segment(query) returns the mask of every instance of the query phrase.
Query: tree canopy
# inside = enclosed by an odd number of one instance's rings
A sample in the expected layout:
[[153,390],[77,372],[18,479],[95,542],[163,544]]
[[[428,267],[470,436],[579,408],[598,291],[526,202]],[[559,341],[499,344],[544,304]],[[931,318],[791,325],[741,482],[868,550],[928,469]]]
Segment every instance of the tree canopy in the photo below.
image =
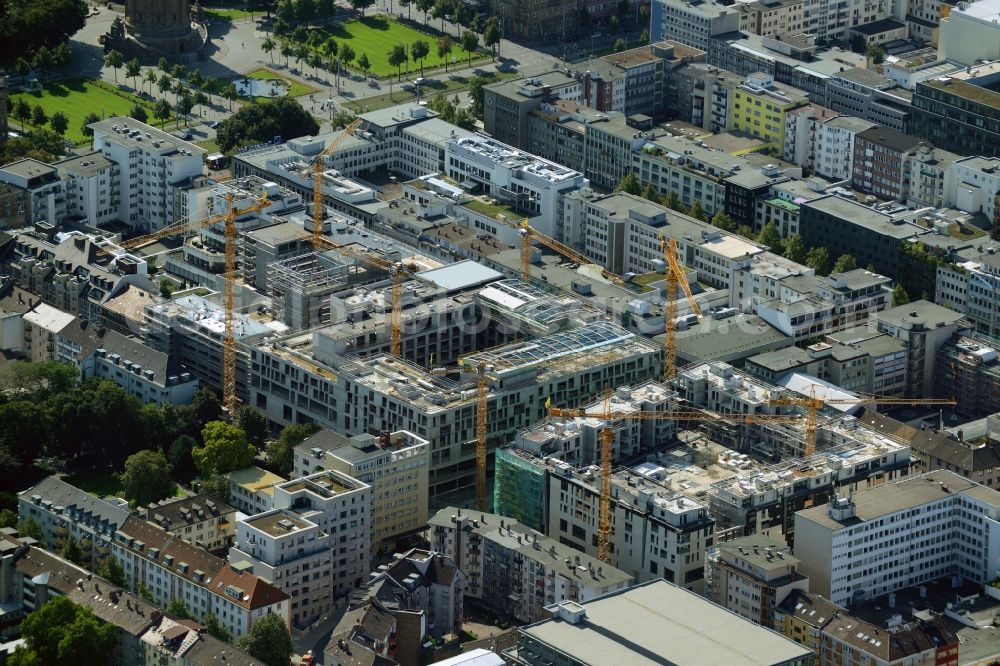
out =
[[204,478],[219,474],[223,474],[250,466],[256,454],[256,449],[247,440],[246,434],[238,427],[222,421],[213,421],[206,424],[202,432],[203,445],[192,450],[194,463]]
[[634,172],[629,171],[620,181],[615,190],[638,196],[642,190],[639,182]]
[[12,666],[32,666],[57,663],[74,664],[78,666],[104,666],[109,663],[117,644],[117,635],[115,627],[97,618],[90,609],[79,605],[64,596],[56,596],[26,617],[21,625],[21,633],[26,643],[9,658],[7,663]]
[[294,448],[310,436],[320,430],[319,426],[313,423],[287,425],[282,431],[277,440],[268,446],[266,454],[267,465],[278,474],[287,475],[291,473],[293,468],[293,462]]
[[841,273],[851,271],[857,269],[857,261],[852,255],[844,254],[837,259],[832,270],[833,273]]
[[249,633],[237,640],[237,646],[252,656],[271,666],[289,666],[289,657],[293,651],[291,638],[288,629],[281,617],[277,614],[271,613],[256,621],[252,626]]
[[247,104],[221,123],[217,129],[217,140],[220,150],[228,152],[242,145],[269,142],[278,137],[285,141],[306,135],[316,135],[319,131],[319,126],[314,117],[292,98],[282,97],[265,104]]
[[158,450],[143,450],[129,456],[124,465],[124,470],[119,476],[125,497],[137,506],[145,506],[151,503],[170,497],[174,494],[175,485],[170,475],[171,469],[164,454]]
[[40,48],[53,49],[65,42],[84,26],[89,11],[85,0],[48,0],[41,2],[34,0],[9,0],[0,3],[0,61],[12,61],[26,54],[37,52]]

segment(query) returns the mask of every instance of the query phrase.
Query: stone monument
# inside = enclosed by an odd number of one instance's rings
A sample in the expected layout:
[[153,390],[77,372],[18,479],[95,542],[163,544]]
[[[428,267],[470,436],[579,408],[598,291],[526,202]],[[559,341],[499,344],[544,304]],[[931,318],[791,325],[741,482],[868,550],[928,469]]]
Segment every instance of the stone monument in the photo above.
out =
[[134,56],[148,62],[164,57],[171,61],[193,61],[201,54],[208,41],[208,33],[200,4],[195,7],[194,16],[188,0],[126,0],[124,19],[117,17],[102,41],[106,51],[115,49],[130,57]]

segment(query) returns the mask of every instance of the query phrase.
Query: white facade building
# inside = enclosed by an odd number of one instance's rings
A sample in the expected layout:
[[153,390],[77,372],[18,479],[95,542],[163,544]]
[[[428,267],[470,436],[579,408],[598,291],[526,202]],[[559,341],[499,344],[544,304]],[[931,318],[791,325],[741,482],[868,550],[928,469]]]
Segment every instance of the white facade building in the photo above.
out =
[[948,15],[939,21],[938,53],[941,60],[947,60],[974,67],[978,61],[991,61],[1000,59],[1000,0],[977,0],[979,1],[951,7]]
[[854,138],[858,133],[874,127],[875,123],[851,116],[840,116],[815,125],[814,144],[815,148],[812,162],[815,173],[834,180],[848,181],[852,178],[853,166]]
[[970,213],[982,213],[991,221],[996,220],[998,200],[1000,193],[1000,158],[969,157],[955,161],[950,167],[951,177],[945,181],[945,204]]
[[859,493],[847,498],[839,497],[827,504],[797,512],[795,519],[796,544],[794,553],[800,560],[800,571],[810,577],[810,590],[842,605],[880,596],[947,576],[956,576],[980,585],[988,584],[1000,575],[1000,493],[975,483],[953,472],[939,470]]
[[205,150],[151,126],[127,117],[119,116],[93,123],[89,126],[93,131],[93,149],[118,166],[118,180],[110,186],[119,193],[119,203],[116,217],[137,232],[146,233],[153,232],[175,221],[174,204],[176,192],[202,174]]
[[116,186],[120,175],[119,166],[95,151],[63,160],[52,165],[58,170],[65,183],[66,195],[66,213],[69,218],[80,220],[91,226],[101,226],[118,219],[120,193]]
[[710,38],[719,34],[739,31],[741,10],[735,5],[727,5],[713,1],[698,3],[683,2],[679,0],[656,0],[651,7],[651,42],[671,40],[706,51],[708,50]]
[[63,220],[66,211],[65,196],[65,184],[58,176],[54,167],[29,157],[0,167],[0,183],[5,183],[22,190],[25,194],[26,207],[25,212],[27,224],[45,223],[56,226]]

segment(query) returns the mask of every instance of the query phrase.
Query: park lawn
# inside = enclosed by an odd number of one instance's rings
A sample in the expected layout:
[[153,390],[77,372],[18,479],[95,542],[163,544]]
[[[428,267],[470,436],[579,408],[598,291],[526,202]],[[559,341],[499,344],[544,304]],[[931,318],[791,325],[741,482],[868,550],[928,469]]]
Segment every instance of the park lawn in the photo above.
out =
[[[317,89],[309,86],[294,79],[281,75],[270,69],[261,67],[246,75],[248,77],[260,80],[277,79],[286,81],[290,84],[289,97],[295,98],[309,93],[316,92]],[[272,98],[260,97],[258,101],[266,101]]]
[[[331,36],[339,43],[349,43],[355,52],[355,58],[351,65],[353,69],[360,71],[356,63],[362,54],[366,54],[371,64],[370,72],[380,78],[397,74],[397,68],[390,66],[388,60],[389,50],[398,43],[408,46],[418,40],[425,40],[429,46],[429,52],[423,63],[425,70],[444,65],[445,61],[437,55],[437,35],[420,31],[381,15],[369,16],[328,27],[318,28],[324,40]],[[461,50],[457,37],[452,35],[453,49],[448,60],[455,58],[459,63],[463,62],[468,63],[468,54]],[[408,70],[412,73],[420,71],[420,62],[410,61]],[[473,57],[473,61],[489,56],[483,52],[477,52]],[[406,72],[405,63],[401,71]]]
[[139,104],[145,107],[151,119],[153,107],[151,103],[123,90],[116,90],[110,84],[101,84],[88,80],[72,80],[47,84],[41,91],[17,93],[11,96],[11,108],[18,99],[23,98],[33,107],[40,104],[50,119],[57,111],[61,111],[67,116],[69,123],[65,136],[69,140],[75,143],[86,143],[89,139],[81,132],[81,126],[86,116],[92,113],[105,118],[121,115],[128,115],[134,105]]
[[121,491],[122,487],[120,482],[114,473],[106,472],[88,472],[65,476],[64,481],[85,491],[99,497],[116,496]]

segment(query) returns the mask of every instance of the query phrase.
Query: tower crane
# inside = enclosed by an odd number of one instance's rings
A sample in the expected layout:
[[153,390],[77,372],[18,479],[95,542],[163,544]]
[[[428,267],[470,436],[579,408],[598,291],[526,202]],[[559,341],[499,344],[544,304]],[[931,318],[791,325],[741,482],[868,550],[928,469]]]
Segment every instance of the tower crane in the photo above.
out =
[[313,197],[312,220],[312,241],[315,252],[322,249],[324,213],[323,192],[323,186],[324,158],[329,155],[338,147],[363,123],[360,117],[349,124],[317,155],[312,164]]
[[538,231],[530,226],[527,217],[518,222],[502,214],[498,214],[496,219],[508,226],[518,230],[522,244],[521,251],[522,277],[526,280],[530,280],[531,266],[531,253],[532,241],[536,240],[566,258],[581,265],[594,265],[600,268],[601,276],[617,286],[624,286],[624,281],[622,277],[607,269],[600,266],[593,260],[563,243],[549,236]]
[[676,316],[677,306],[675,301],[678,285],[682,288],[694,314],[698,317],[699,321],[704,318],[697,302],[692,293],[685,274],[678,257],[677,244],[676,239],[672,238],[668,240],[661,233],[660,242],[666,265],[666,278],[667,286],[665,320],[664,355],[664,377],[667,382],[674,379],[676,375]]
[[557,418],[568,418],[587,417],[601,419],[606,422],[599,435],[600,449],[600,467],[601,483],[599,491],[598,530],[598,545],[597,558],[606,563],[611,563],[611,494],[612,450],[614,439],[614,432],[611,426],[612,421],[625,420],[717,421],[724,420],[745,423],[797,423],[803,421],[799,414],[748,414],[736,413],[720,415],[696,411],[625,411],[612,409],[609,392],[604,398],[604,409],[588,408],[567,409],[563,408],[549,408],[549,416]]
[[770,400],[769,404],[779,406],[790,406],[801,407],[805,409],[805,427],[806,437],[804,453],[804,457],[808,457],[816,452],[817,415],[818,411],[826,405],[834,404],[855,405],[861,406],[866,405],[956,405],[955,399],[939,399],[899,398],[883,396],[861,396],[854,398],[837,398],[829,399],[816,396],[816,385],[812,384],[809,397],[781,397]]

